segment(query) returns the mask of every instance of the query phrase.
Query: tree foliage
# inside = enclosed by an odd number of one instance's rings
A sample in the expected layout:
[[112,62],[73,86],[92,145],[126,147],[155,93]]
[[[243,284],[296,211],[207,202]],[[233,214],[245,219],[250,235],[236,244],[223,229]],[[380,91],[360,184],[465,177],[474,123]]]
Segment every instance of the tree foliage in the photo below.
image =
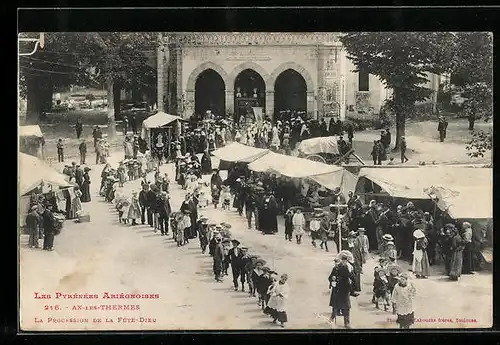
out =
[[405,133],[405,119],[407,114],[413,110],[415,102],[426,100],[431,95],[432,91],[424,85],[428,82],[428,73],[440,74],[451,68],[451,61],[447,60],[448,55],[447,44],[452,43],[454,38],[451,33],[441,32],[379,32],[361,33],[350,33],[343,35],[340,39],[349,57],[355,66],[357,71],[362,68],[371,74],[376,76],[389,88],[393,89],[393,95],[387,104],[396,115],[396,148],[399,147],[400,139]]
[[484,155],[487,151],[491,151],[493,147],[492,132],[488,131],[479,130],[474,132],[470,141],[466,145],[467,154],[471,157],[484,157]]
[[[23,94],[27,97],[28,107],[35,116],[39,116],[42,110],[43,99],[51,98],[53,89],[63,88],[72,85],[87,86],[91,87],[102,84],[110,79],[120,88],[130,87],[143,91],[155,88],[155,69],[149,65],[147,53],[156,49],[157,45],[156,37],[151,33],[46,33],[45,38],[45,45],[43,49],[39,48],[33,56],[20,56],[20,86]],[[39,33],[23,34],[28,37],[37,37]],[[33,49],[24,44],[24,51]]]

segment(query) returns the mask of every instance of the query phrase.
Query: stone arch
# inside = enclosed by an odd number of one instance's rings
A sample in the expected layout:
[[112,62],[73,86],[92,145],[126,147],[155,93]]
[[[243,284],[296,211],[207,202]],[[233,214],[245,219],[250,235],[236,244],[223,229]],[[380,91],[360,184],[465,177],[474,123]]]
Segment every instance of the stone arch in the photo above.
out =
[[[209,61],[201,64],[195,69],[191,73],[187,81],[186,91],[194,91],[195,87],[196,81],[199,75],[206,70],[211,69],[217,72],[222,78],[224,82],[226,90],[231,90],[235,86],[228,83],[228,75],[226,71],[220,66],[214,63]],[[234,85],[234,78],[233,83]]]
[[266,81],[266,85],[268,85],[271,87],[267,90],[274,90],[274,86],[277,79],[280,74],[285,71],[289,69],[295,70],[297,72],[303,77],[306,83],[307,91],[309,93],[314,91],[314,86],[313,81],[309,73],[305,68],[298,64],[294,62],[285,62],[277,67],[268,78],[270,79]]
[[273,90],[273,86],[267,83],[270,77],[266,70],[261,66],[253,62],[245,62],[235,67],[229,76],[226,85],[226,90],[234,90],[234,86],[236,78],[241,72],[247,69],[253,70],[259,74],[263,79],[265,84],[266,90]]

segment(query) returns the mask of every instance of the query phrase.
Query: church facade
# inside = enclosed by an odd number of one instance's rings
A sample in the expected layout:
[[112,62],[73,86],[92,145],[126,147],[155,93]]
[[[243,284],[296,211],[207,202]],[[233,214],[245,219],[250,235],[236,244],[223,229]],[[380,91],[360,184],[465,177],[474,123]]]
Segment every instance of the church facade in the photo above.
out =
[[320,118],[324,116],[338,116],[344,120],[347,111],[354,111],[378,113],[385,99],[390,98],[390,92],[375,76],[362,72],[353,72],[355,67],[348,58],[339,40],[339,33],[172,33],[158,35],[161,42],[158,49],[158,100],[158,107],[162,110],[181,115],[186,118],[194,114],[202,114],[209,110],[218,115],[238,116],[249,107],[258,107],[265,114],[272,118],[281,112],[289,110],[301,112],[312,118]]

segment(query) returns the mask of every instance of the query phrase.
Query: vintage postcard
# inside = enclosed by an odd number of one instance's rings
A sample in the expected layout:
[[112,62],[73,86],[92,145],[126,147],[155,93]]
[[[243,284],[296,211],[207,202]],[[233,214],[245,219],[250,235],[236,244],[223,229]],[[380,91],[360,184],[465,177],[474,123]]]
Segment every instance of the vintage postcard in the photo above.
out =
[[154,32],[19,32],[19,309],[21,331],[275,330],[318,329],[442,329],[491,328],[493,323],[492,96],[492,34],[487,32]]

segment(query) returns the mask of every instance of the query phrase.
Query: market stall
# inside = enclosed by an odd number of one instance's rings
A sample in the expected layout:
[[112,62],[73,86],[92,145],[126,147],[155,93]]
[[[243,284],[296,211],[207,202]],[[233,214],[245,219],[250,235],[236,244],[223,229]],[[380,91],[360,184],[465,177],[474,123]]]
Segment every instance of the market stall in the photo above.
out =
[[342,168],[325,164],[324,163],[312,161],[301,158],[271,152],[249,164],[249,169],[256,172],[262,172],[275,173],[294,178],[304,178],[316,175],[320,175],[341,170]]
[[270,153],[269,149],[262,149],[249,146],[235,142],[215,150],[211,154],[223,161],[235,163],[239,162],[244,163],[250,163]]
[[173,137],[178,137],[182,131],[182,122],[188,122],[181,117],[161,112],[157,112],[157,113],[149,117],[143,121],[142,126],[141,136],[148,144],[149,148],[153,149],[157,147],[170,149],[169,143]]
[[[358,177],[358,181],[356,185],[356,192],[366,204],[371,198],[379,201],[391,203],[390,201],[397,199],[413,200],[427,205],[432,205],[431,196],[425,191],[432,187],[439,187],[454,190],[462,190],[466,187],[472,189],[492,189],[492,169],[488,168],[453,166],[428,166],[430,167],[392,168],[361,168]],[[479,195],[473,196],[469,195],[470,199],[466,201],[470,203],[479,197]],[[486,194],[491,196],[491,192]]]
[[39,194],[48,194],[63,189],[74,186],[75,184],[68,181],[67,176],[60,173],[38,158],[22,153],[19,154],[19,193],[20,197],[19,210],[21,226],[24,226],[24,220],[29,210],[30,194],[37,189],[42,193]]
[[[493,244],[493,206],[492,169],[481,169],[478,175],[477,185],[457,185],[445,187],[443,186],[432,186],[426,189],[425,192],[440,210],[446,213],[450,218],[460,221],[467,221],[471,223],[474,229],[480,229],[485,239],[485,245],[486,249],[491,248]],[[484,255],[488,262],[492,262],[492,251],[491,255]],[[460,176],[457,176],[457,180],[460,181]]]
[[19,126],[20,152],[43,159],[44,159],[44,145],[45,143],[43,133],[38,125],[30,125],[28,126]]

